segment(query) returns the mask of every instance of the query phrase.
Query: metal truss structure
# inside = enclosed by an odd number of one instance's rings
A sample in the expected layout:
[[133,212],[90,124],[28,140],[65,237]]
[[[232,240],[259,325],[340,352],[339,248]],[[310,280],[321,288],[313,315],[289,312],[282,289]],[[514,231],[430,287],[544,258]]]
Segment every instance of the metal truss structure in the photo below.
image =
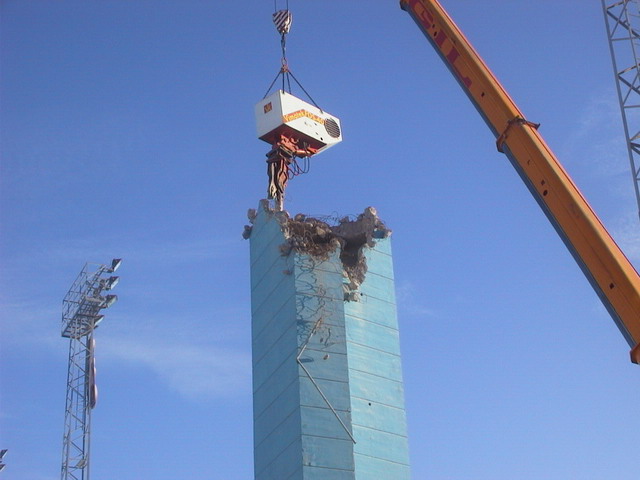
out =
[[104,275],[112,273],[119,267],[122,259],[113,259],[111,266],[90,264],[85,265],[67,293],[63,301],[62,324],[62,337],[69,338],[69,353],[63,445],[63,454],[61,474],[62,480],[89,480],[91,415],[97,399],[97,390],[95,382],[94,331],[103,319],[102,310],[112,305],[118,298],[114,295],[103,296],[103,291],[112,289],[118,282],[118,277]]
[[606,26],[623,123],[639,214],[640,216],[640,64],[640,5],[638,0],[621,0],[613,1],[601,0]]

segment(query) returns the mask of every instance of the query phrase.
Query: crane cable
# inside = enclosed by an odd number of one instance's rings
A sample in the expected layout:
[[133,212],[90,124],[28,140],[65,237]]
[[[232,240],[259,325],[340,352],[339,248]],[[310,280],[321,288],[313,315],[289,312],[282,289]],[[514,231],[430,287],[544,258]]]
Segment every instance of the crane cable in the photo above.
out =
[[[277,10],[277,0],[274,0],[274,14]],[[289,10],[289,0],[286,0],[286,10]]]
[[273,22],[278,32],[281,36],[281,49],[282,53],[281,62],[281,68],[267,90],[263,98],[268,96],[279,77],[282,76],[282,91],[287,91],[291,94],[291,83],[291,77],[306,95],[316,108],[323,111],[307,91],[298,80],[290,69],[288,65],[286,54],[286,36],[290,31],[292,20],[292,14],[289,8],[289,0],[286,0],[286,8],[282,10],[277,10],[277,0],[274,0],[274,5]]

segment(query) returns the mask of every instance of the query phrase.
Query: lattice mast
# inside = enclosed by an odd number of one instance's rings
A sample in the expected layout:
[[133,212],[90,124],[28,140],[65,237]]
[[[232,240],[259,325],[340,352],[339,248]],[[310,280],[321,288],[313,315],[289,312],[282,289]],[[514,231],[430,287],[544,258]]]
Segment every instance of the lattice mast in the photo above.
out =
[[605,21],[621,113],[638,209],[640,216],[640,67],[640,2],[636,0],[620,0],[613,2],[609,0],[601,0]]
[[103,295],[103,291],[111,290],[118,282],[119,277],[104,275],[112,273],[120,266],[121,259],[113,259],[111,266],[90,264],[85,265],[67,293],[63,301],[62,322],[62,337],[69,338],[69,351],[63,443],[63,453],[61,473],[61,480],[89,480],[91,417],[91,412],[97,402],[97,389],[95,381],[95,347],[94,332],[105,316],[100,312],[117,301],[117,295]]

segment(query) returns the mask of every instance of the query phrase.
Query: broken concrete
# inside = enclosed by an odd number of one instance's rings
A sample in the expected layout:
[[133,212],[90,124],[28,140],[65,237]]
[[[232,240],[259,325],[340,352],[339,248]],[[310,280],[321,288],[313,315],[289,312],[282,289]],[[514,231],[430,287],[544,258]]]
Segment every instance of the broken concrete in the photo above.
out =
[[[319,260],[327,260],[331,254],[340,248],[340,257],[344,271],[349,280],[348,288],[355,291],[364,280],[367,270],[366,259],[362,249],[375,247],[375,239],[386,238],[392,233],[378,217],[375,208],[369,206],[355,220],[345,217],[339,220],[337,225],[331,225],[322,220],[297,213],[292,219],[286,211],[277,211],[271,208],[267,200],[261,200],[260,205],[267,213],[276,217],[280,224],[287,242],[279,247],[283,255],[289,255],[291,251],[307,254]],[[250,237],[252,226],[246,225],[242,236],[246,239]],[[249,221],[253,223],[257,212],[251,208],[248,213]]]

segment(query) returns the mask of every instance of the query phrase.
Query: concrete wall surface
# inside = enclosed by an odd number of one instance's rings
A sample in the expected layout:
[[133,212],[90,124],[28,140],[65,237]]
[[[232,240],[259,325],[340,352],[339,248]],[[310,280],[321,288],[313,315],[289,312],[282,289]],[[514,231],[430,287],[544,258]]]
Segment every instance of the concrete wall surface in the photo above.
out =
[[373,247],[362,246],[368,268],[365,279],[355,292],[344,271],[339,244],[326,244],[322,254],[317,254],[318,245],[290,248],[310,239],[308,235],[292,240],[293,222],[285,212],[275,212],[263,201],[252,221],[250,236],[254,415],[254,466],[256,480],[409,480],[408,449],[390,242],[388,237],[376,239]]

